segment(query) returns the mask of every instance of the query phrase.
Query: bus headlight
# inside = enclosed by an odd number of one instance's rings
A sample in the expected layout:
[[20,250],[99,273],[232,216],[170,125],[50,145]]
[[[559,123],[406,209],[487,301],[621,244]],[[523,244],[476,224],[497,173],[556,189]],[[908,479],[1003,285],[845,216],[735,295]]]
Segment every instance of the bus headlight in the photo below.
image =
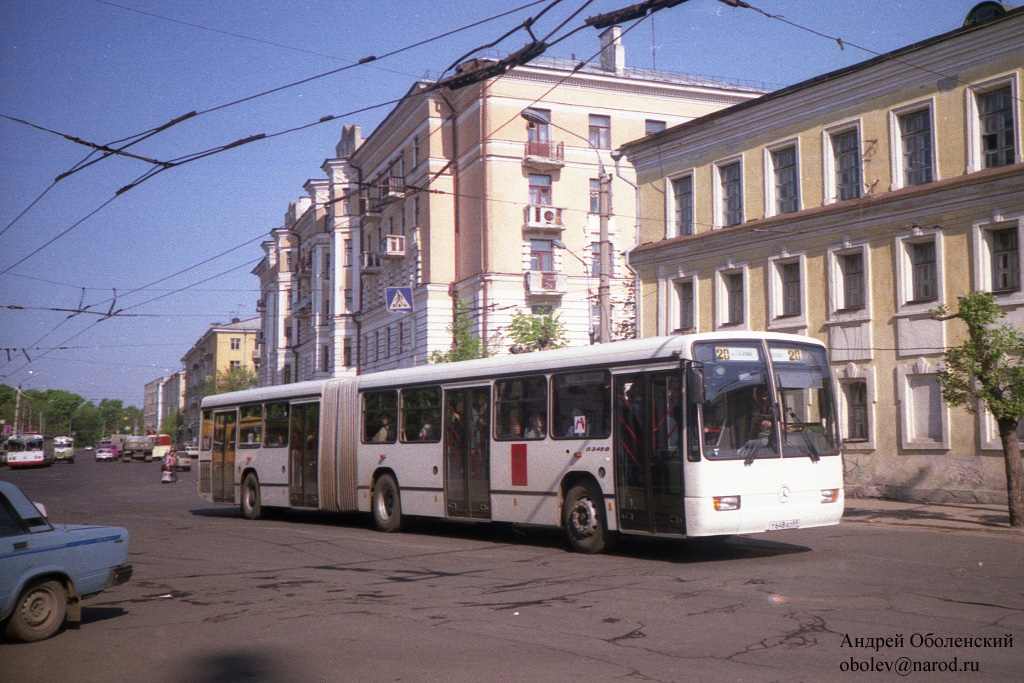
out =
[[740,496],[736,495],[737,496],[723,496],[713,497],[713,506],[716,511],[727,511],[740,509]]
[[838,501],[839,495],[839,489],[825,489],[821,491],[821,503],[825,504],[828,503],[834,503]]

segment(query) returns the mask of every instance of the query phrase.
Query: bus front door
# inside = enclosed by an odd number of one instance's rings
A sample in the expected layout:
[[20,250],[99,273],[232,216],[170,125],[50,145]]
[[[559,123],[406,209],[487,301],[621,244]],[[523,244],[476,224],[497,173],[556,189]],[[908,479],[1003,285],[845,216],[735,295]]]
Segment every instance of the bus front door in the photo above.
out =
[[446,506],[448,515],[452,517],[480,519],[489,519],[491,515],[490,500],[489,444],[490,440],[490,386],[445,390],[444,445]]
[[652,533],[679,534],[685,533],[682,448],[682,397],[679,371],[621,374],[615,377],[615,419],[614,440],[616,479],[616,494],[619,513],[619,526],[624,530],[642,531]]
[[289,491],[290,505],[297,507],[319,507],[318,482],[319,428],[319,402],[291,404],[289,444]]
[[235,459],[237,415],[235,409],[228,412],[214,413],[214,431],[212,453],[212,493],[214,502],[221,502],[234,503],[234,463]]

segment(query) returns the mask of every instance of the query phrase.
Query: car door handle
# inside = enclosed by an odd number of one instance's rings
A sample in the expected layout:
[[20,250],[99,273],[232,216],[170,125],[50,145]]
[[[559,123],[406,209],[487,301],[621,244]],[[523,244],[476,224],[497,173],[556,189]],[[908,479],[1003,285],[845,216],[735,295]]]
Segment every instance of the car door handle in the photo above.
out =
[[14,543],[13,548],[15,550],[24,550],[28,549],[29,545],[27,541],[23,542],[18,542]]

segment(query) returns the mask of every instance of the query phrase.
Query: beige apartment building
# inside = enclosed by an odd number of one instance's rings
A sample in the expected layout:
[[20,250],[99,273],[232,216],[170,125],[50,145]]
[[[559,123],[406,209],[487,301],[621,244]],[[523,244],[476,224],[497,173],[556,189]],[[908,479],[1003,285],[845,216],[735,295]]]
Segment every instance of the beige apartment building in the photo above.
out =
[[[557,311],[573,345],[589,344],[599,325],[601,176],[609,177],[610,323],[613,338],[634,337],[635,282],[624,255],[636,243],[635,174],[627,163],[618,164],[612,153],[619,144],[760,96],[763,90],[678,74],[627,67],[618,26],[601,34],[601,61],[584,65],[572,60],[541,57],[498,76],[454,90],[419,81],[364,141],[359,126],[346,126],[334,156],[321,165],[327,179],[308,181],[307,195],[290,205],[283,228],[273,232],[264,244],[265,257],[253,272],[261,281],[260,308],[265,336],[260,363],[260,383],[269,384],[410,366],[427,361],[430,352],[449,350],[455,297],[468,303],[476,333],[498,353],[508,349],[500,336],[517,312]],[[458,68],[463,74],[496,60],[472,60]],[[523,110],[530,110],[534,122],[522,118]]]
[[184,367],[183,440],[188,441],[198,438],[199,430],[200,406],[208,378],[235,367],[255,369],[254,356],[258,358],[257,346],[261,319],[257,317],[245,320],[234,319],[228,324],[214,323],[181,359]]
[[827,342],[838,379],[847,482],[850,493],[948,500],[1006,501],[1005,473],[996,426],[983,409],[978,417],[943,403],[937,377],[944,350],[963,342],[966,330],[961,320],[938,320],[932,313],[940,305],[956,311],[957,297],[974,290],[992,291],[1012,324],[1024,323],[1021,246],[1024,242],[1024,166],[1022,162],[1021,87],[1024,76],[1024,10],[1013,10],[987,22],[971,23],[934,38],[726,109],[625,145],[623,151],[637,169],[640,187],[640,244],[629,257],[641,280],[639,324],[643,336],[689,331],[770,330],[811,336]]

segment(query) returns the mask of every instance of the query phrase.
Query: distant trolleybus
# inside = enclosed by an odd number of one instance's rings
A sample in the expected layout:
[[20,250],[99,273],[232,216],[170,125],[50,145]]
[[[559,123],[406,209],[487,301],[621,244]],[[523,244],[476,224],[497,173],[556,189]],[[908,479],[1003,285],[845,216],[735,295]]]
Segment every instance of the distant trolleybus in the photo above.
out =
[[208,501],[239,504],[245,518],[259,518],[264,507],[370,512],[378,530],[397,531],[407,515],[562,527],[575,551],[599,552],[607,548],[613,534],[706,537],[838,524],[844,508],[843,480],[832,378],[824,345],[806,337],[766,333],[715,333],[663,337],[396,370],[345,378],[297,383],[210,396],[203,399],[198,492]]
[[44,436],[37,434],[22,434],[21,436],[10,438],[7,442],[7,465],[12,468],[26,466],[47,466],[52,465],[53,461],[52,449],[48,452],[44,447]]
[[55,436],[53,439],[53,446],[54,462],[63,462],[74,463],[74,438],[67,436]]

